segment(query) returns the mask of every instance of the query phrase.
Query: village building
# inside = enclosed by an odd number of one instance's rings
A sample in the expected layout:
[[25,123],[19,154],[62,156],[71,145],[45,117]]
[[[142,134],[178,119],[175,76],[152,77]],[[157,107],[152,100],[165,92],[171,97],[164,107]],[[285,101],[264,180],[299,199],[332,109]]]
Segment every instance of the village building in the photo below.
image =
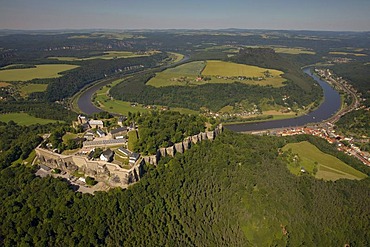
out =
[[111,130],[111,134],[114,139],[123,139],[127,134],[127,127],[123,126],[125,127],[121,127],[116,129]]
[[129,158],[129,163],[131,164],[135,164],[136,161],[140,158],[140,154],[138,153],[131,153],[130,157]]
[[113,160],[114,152],[110,149],[108,148],[107,150],[103,151],[101,155],[100,156],[100,160],[108,162],[111,162]]
[[88,118],[87,117],[82,115],[78,115],[78,119],[77,117],[78,121],[79,124],[84,124],[88,123]]
[[100,129],[98,128],[103,128],[104,124],[103,126],[103,121],[101,120],[91,120],[88,122],[91,128],[95,128]]
[[104,133],[101,129],[97,129],[97,131],[96,132],[99,137],[103,137],[106,136],[105,131]]
[[84,138],[88,141],[90,141],[94,140],[94,133],[90,131],[89,131],[84,134]]
[[122,147],[121,147],[116,150],[126,156],[130,156],[131,154],[132,153],[128,150]]

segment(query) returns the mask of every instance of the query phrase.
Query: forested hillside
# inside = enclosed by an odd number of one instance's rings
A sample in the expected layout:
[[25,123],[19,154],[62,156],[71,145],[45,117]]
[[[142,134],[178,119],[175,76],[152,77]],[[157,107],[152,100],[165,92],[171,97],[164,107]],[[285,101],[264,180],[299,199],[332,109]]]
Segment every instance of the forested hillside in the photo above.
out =
[[297,177],[288,171],[284,162],[278,155],[278,148],[284,146],[288,139],[272,137],[260,137],[231,133],[227,131],[213,142],[206,141],[197,145],[183,155],[177,154],[173,160],[163,161],[157,168],[147,167],[148,171],[142,180],[125,191],[118,189],[92,196],[73,192],[64,181],[49,178],[43,179],[35,177],[29,168],[22,166],[13,166],[0,171],[1,200],[0,215],[2,221],[0,228],[0,244],[5,246],[26,245],[53,246],[269,246],[343,246],[347,244],[354,246],[368,246],[370,242],[370,210],[368,206],[370,202],[370,187],[369,178],[361,181],[340,180],[336,182],[324,182],[308,176]]

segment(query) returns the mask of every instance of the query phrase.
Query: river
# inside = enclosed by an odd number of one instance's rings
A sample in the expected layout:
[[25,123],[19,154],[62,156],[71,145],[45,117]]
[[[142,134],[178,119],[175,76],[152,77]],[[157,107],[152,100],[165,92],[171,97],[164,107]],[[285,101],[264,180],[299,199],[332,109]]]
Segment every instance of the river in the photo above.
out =
[[[341,101],[339,93],[335,90],[326,82],[322,80],[316,75],[311,72],[310,67],[308,67],[302,70],[310,76],[323,88],[324,98],[324,102],[315,110],[305,115],[299,117],[287,119],[267,121],[263,122],[246,123],[229,125],[225,126],[226,128],[236,132],[258,131],[270,129],[303,126],[310,123],[317,123],[330,118],[332,116],[339,110],[341,105]],[[106,83],[99,83],[89,88],[82,93],[78,100],[78,105],[81,111],[89,115],[95,113],[102,111],[102,110],[96,107],[91,101],[92,95],[104,85],[110,83],[108,80]],[[187,57],[180,62],[183,62],[189,58]]]
[[303,69],[304,73],[308,74],[310,76],[322,87],[324,95],[324,102],[315,110],[305,115],[298,117],[294,118],[261,122],[248,123],[228,125],[224,127],[236,132],[259,131],[270,129],[281,128],[285,128],[303,126],[310,123],[316,123],[321,122],[328,119],[336,113],[340,109],[341,103],[341,99],[339,93],[335,90],[326,82],[320,79],[317,75],[312,73],[310,67],[308,67]]

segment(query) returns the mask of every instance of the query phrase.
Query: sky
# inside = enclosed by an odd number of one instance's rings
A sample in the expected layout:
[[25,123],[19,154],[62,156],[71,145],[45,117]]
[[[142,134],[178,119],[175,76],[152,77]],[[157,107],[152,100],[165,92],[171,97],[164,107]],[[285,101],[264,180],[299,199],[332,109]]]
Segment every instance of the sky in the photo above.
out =
[[93,29],[97,28],[110,29],[215,29],[232,28],[255,29],[306,30],[355,31],[370,31],[370,0],[308,0],[304,1],[298,0],[236,0],[157,0],[0,0],[0,29],[38,30],[43,29]]

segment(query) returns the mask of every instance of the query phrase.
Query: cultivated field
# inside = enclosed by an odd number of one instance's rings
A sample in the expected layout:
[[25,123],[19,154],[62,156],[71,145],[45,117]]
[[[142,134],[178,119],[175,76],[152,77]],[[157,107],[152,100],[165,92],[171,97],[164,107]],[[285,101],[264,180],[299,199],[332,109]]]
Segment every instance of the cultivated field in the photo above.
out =
[[112,51],[108,52],[104,52],[104,55],[88,57],[87,58],[69,57],[49,57],[49,59],[55,59],[61,61],[82,61],[86,60],[103,59],[107,60],[124,58],[141,57],[146,56],[150,56],[155,54],[159,52],[157,51],[152,51],[141,54],[136,53],[132,52],[124,51]]
[[32,93],[37,92],[42,92],[46,91],[48,85],[46,84],[27,84],[22,86],[21,85],[20,91],[22,96],[26,96]]
[[299,165],[289,164],[288,167],[290,171],[294,174],[299,174],[302,166],[308,173],[312,174],[315,166],[317,167],[317,172],[315,176],[317,178],[327,180],[337,180],[342,178],[351,179],[362,179],[367,177],[366,175],[359,171],[351,167],[335,157],[331,155],[321,152],[317,147],[310,143],[306,141],[298,143],[290,143],[283,147],[283,152],[291,149],[293,154],[298,154],[299,160]]
[[366,54],[360,53],[344,52],[335,51],[333,52],[329,52],[329,54],[334,55],[345,55],[345,56],[347,55],[361,57],[367,56]]
[[41,124],[53,123],[57,122],[56,120],[44,119],[34,117],[26,113],[9,113],[7,114],[0,114],[0,121],[3,122],[8,122],[12,120],[20,125],[24,125]]
[[[175,86],[194,86],[209,83],[228,83],[239,82],[247,84],[264,86],[267,85],[271,85],[277,87],[283,86],[285,79],[280,76],[284,73],[278,70],[262,68],[260,67],[215,60],[209,60],[205,62],[201,61],[187,63],[164,71],[156,74],[156,76],[147,82],[147,85],[156,87]],[[264,78],[260,80],[257,79],[249,80],[237,78],[242,76],[247,77]],[[266,77],[265,74],[267,70],[271,77]],[[208,80],[199,78],[201,76],[208,77]]]
[[73,69],[79,67],[74,65],[60,64],[45,64],[43,65],[37,65],[36,68],[16,69],[4,70],[0,70],[0,80],[3,81],[26,81],[38,78],[42,79],[45,78],[52,78],[61,77],[62,75],[58,74],[61,72]]
[[[282,86],[285,79],[280,76],[284,73],[282,71],[254,66],[221,61],[213,60],[208,60],[205,69],[203,70],[202,75],[207,76],[215,77],[219,76],[224,77],[238,77],[242,76],[249,77],[263,77],[265,80],[256,81],[232,79],[224,79],[212,78],[213,81],[217,81],[225,83],[226,82],[231,82],[238,81],[243,82],[248,84],[263,85]],[[264,74],[267,70],[272,77],[266,77]]]

